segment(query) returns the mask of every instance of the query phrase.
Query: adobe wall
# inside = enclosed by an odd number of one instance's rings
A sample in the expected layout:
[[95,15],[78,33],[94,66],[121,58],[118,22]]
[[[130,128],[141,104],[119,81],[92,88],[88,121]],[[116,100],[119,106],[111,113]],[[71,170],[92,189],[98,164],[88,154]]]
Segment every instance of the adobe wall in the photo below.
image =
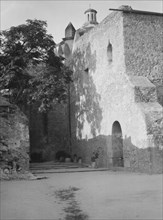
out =
[[[75,111],[75,116],[76,124],[73,129],[74,136],[74,146],[73,151],[78,155],[83,157],[84,162],[90,163],[92,154],[93,151],[100,148],[100,166],[107,167],[112,165],[113,150],[112,147],[112,125],[116,120],[120,123],[122,131],[124,162],[124,166],[136,170],[148,171],[151,170],[151,157],[155,157],[148,148],[151,136],[147,134],[147,123],[146,118],[147,114],[144,113],[144,109],[149,109],[148,106],[142,110],[142,105],[138,104],[136,100],[141,101],[141,96],[136,91],[136,84],[141,81],[126,74],[127,69],[125,56],[124,33],[123,17],[121,12],[114,12],[107,17],[96,27],[89,32],[85,34],[74,43],[73,52],[74,80],[74,88],[73,95],[77,101],[73,103]],[[155,86],[149,82],[146,78],[143,78],[145,85],[145,93],[150,90],[152,94],[148,100],[154,102],[150,108],[157,109],[154,119],[160,119],[161,106],[157,102],[157,96]],[[107,48],[110,42],[112,46],[112,62],[108,60]],[[159,163],[156,167],[159,167],[157,171],[160,169],[160,158]],[[158,125],[154,127],[159,130]]]

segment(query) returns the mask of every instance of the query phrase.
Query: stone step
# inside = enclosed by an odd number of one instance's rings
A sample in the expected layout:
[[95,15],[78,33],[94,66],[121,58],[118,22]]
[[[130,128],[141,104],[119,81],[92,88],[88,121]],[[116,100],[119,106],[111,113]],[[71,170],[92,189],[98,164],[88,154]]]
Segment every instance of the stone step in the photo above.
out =
[[31,172],[33,170],[43,170],[58,169],[72,169],[79,168],[88,167],[88,165],[84,164],[74,163],[70,162],[66,163],[51,162],[47,163],[48,162],[44,163],[32,163],[30,164],[30,168]]
[[30,166],[30,171],[34,174],[38,174],[55,173],[66,173],[83,172],[87,172],[104,171],[131,171],[123,167],[119,167],[101,168],[95,168],[89,167],[91,166],[87,164],[83,164],[68,162],[55,162],[51,161],[53,162],[35,163],[31,163]]
[[58,169],[42,170],[34,170],[30,171],[35,175],[40,174],[57,173],[68,173],[83,172],[97,172],[101,171],[100,172],[104,171],[111,172],[134,172],[128,168],[120,167],[104,168],[97,168],[85,167],[83,168],[78,168],[72,169],[74,168],[68,169]]
[[30,170],[43,170],[56,169],[62,169],[65,168],[63,169],[77,168],[81,168],[77,166],[50,166],[48,167],[30,167]]
[[51,161],[53,162],[34,163],[31,163],[30,166],[30,171],[34,174],[38,174],[55,173],[65,173],[82,172],[87,172],[104,171],[125,171],[129,172],[132,170],[123,167],[119,167],[101,168],[95,168],[89,167],[91,166],[87,164],[83,164],[68,162],[57,162]]
[[69,169],[71,168],[67,169],[58,169],[42,170],[33,170],[31,171],[33,175],[34,174],[39,174],[54,173],[68,173],[83,172],[88,172],[103,171],[107,171],[110,169],[106,168],[96,168],[98,169],[86,167],[84,168],[78,168],[72,169],[74,168]]

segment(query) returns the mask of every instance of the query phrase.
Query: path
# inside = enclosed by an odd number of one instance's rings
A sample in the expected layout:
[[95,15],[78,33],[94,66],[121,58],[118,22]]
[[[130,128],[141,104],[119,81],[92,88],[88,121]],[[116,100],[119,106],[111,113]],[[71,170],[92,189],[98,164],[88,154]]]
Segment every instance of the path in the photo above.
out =
[[[149,219],[163,219],[162,206],[162,189],[163,191],[162,175],[153,175],[123,172],[99,171],[98,172],[66,173],[49,173],[45,175],[49,178],[48,179],[28,181],[13,181],[9,182],[7,181],[1,182],[1,211],[1,219],[4,220],[9,219],[34,220],[43,219],[64,220],[67,213],[63,209],[70,208],[68,202],[70,201],[76,202],[83,215],[80,216],[88,216],[88,219],[93,220],[126,219]],[[80,190],[74,190],[73,194],[69,194],[71,198],[67,200],[62,200],[57,196],[56,192],[68,192],[69,187]],[[84,220],[84,218],[80,218],[79,220]]]

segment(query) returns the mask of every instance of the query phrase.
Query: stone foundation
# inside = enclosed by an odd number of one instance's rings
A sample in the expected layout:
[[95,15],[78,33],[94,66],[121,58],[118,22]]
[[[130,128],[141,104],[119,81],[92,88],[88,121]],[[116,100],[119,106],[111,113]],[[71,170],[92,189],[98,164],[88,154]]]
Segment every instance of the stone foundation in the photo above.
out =
[[[131,141],[131,138],[127,138],[123,139],[123,155],[124,167],[122,166],[124,170],[129,170],[134,172],[153,173],[163,173],[163,149],[157,147],[155,148],[151,148],[151,147],[144,149],[140,149],[133,145]],[[110,136],[102,136],[102,135],[95,138],[88,140],[81,140],[77,141],[73,148],[73,154],[77,154],[78,157],[82,157],[82,162],[91,165],[91,158],[93,154],[93,152],[99,152],[99,162],[98,164],[100,168],[104,168],[115,169],[120,167],[121,166],[116,166],[113,164],[113,160],[112,137]]]

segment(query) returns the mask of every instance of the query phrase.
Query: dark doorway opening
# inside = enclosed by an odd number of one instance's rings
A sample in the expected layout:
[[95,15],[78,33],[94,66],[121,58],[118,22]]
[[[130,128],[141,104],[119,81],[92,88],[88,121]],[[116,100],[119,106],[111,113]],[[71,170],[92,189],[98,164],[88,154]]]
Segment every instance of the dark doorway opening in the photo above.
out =
[[118,121],[115,121],[112,126],[112,143],[113,159],[113,166],[118,167],[124,167],[123,151],[123,147],[122,130],[120,124]]

